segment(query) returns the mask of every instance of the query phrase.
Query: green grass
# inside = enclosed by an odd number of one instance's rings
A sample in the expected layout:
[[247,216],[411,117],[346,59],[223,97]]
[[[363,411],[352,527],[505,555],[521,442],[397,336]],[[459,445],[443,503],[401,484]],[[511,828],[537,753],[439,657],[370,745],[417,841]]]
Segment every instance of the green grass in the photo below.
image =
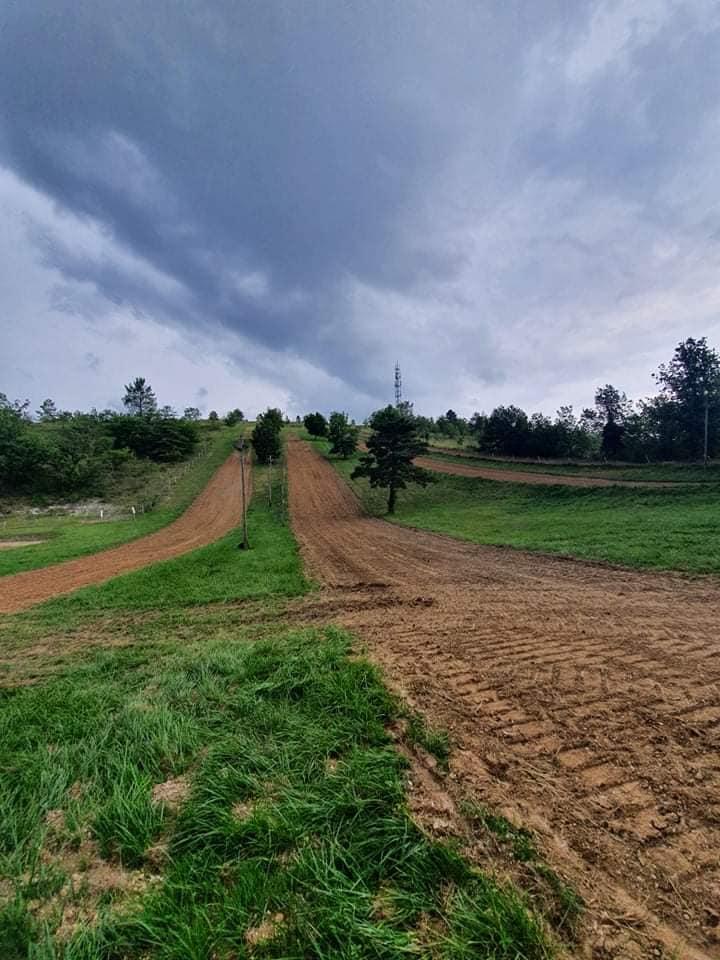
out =
[[[394,522],[484,544],[503,545],[628,566],[699,573],[720,573],[720,493],[713,485],[681,487],[661,490],[624,488],[581,488],[504,483],[438,474],[436,483],[426,488],[412,487],[400,492]],[[352,485],[371,514],[385,517],[386,499],[385,491],[371,490],[365,481],[349,481],[354,461],[331,461]]]
[[[233,636],[175,644],[162,630],[140,649],[102,652],[41,685],[8,691],[2,715],[3,773],[0,796],[3,824],[0,869],[13,888],[0,913],[3,958],[95,958],[326,957],[544,958],[553,955],[547,936],[520,893],[470,867],[452,846],[427,838],[406,813],[404,759],[392,747],[386,729],[397,717],[397,706],[369,663],[349,657],[349,638],[332,629],[275,632],[273,638],[250,643],[238,629]],[[177,807],[152,800],[152,785],[185,777],[188,789]],[[126,892],[99,888],[98,867],[109,859]],[[67,916],[86,920],[74,932]]]
[[0,540],[27,537],[47,538],[45,542],[31,546],[0,551],[0,576],[34,569],[121,544],[153,532],[177,518],[188,506],[231,452],[233,439],[237,436],[237,428],[224,428],[209,434],[211,438],[206,454],[195,458],[188,464],[167,468],[175,477],[175,482],[170,490],[167,478],[163,481],[162,493],[151,485],[144,494],[145,498],[158,500],[157,507],[133,518],[110,519],[99,522],[69,516],[11,517],[0,519]]

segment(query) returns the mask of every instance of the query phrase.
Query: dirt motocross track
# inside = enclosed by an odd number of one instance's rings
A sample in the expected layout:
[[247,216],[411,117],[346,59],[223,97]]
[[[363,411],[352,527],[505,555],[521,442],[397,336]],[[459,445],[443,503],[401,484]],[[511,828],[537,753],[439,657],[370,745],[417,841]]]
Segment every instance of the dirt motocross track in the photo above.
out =
[[333,468],[302,442],[288,445],[291,519],[308,569],[325,587],[299,614],[344,625],[358,633],[397,689],[431,721],[448,729],[455,745],[448,788],[494,807],[537,832],[550,863],[579,890],[589,905],[579,955],[597,958],[720,958],[720,592],[717,581],[638,573],[503,549],[481,547],[368,518]]
[[[152,534],[104,551],[42,568],[0,578],[0,613],[13,613],[61,594],[65,594],[85,586],[99,583],[158,561],[169,559],[208,544],[221,537],[239,524],[241,511],[239,459],[233,453],[216,472],[202,492],[185,512],[174,522]],[[248,485],[252,480],[252,470],[246,470],[246,493],[250,496]]]
[[502,482],[542,485],[585,487],[619,487],[665,489],[685,485],[679,482],[619,480],[596,477],[533,472],[480,466],[458,462],[452,462],[431,457],[418,457],[413,461],[416,465],[426,469],[457,476],[464,476]]

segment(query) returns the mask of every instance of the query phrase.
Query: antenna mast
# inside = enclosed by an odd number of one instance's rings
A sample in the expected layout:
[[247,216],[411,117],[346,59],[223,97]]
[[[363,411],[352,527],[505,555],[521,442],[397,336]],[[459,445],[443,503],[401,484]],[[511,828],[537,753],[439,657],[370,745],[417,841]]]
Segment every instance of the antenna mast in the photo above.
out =
[[400,406],[402,399],[402,380],[399,362],[396,362],[395,369],[394,383],[395,399],[395,405]]

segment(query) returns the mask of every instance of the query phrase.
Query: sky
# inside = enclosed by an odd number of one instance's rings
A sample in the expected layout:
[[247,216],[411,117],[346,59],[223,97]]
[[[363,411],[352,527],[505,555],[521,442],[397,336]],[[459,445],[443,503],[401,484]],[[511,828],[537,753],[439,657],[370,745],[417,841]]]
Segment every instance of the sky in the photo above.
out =
[[704,336],[720,349],[720,4],[715,0],[397,0],[0,0],[0,391],[38,405],[47,396],[66,409],[117,407],[129,379],[146,376],[162,404],[222,411],[238,406],[250,416],[273,404],[294,415],[342,408],[358,419],[392,400],[394,363],[401,364],[405,396],[423,414],[437,415],[451,407],[465,416],[507,402],[551,414],[562,404],[591,405],[595,388],[609,381],[636,399],[654,392],[651,374],[683,338]]

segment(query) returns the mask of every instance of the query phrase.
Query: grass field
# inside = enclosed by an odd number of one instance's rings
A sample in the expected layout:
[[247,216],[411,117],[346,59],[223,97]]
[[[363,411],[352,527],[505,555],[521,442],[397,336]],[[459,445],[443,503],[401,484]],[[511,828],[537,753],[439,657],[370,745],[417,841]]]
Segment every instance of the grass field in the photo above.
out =
[[[481,543],[549,552],[631,566],[702,573],[720,573],[720,494],[714,486],[654,490],[623,488],[586,488],[513,484],[437,474],[437,482],[427,488],[411,487],[399,494],[395,522]],[[386,497],[383,491],[371,490],[365,481],[350,482],[371,514],[385,516]],[[355,461],[332,460],[348,481]]]
[[157,506],[149,512],[119,519],[108,519],[101,522],[70,516],[12,516],[0,519],[0,539],[37,538],[45,541],[34,545],[0,551],[0,576],[38,568],[130,541],[153,532],[171,522],[184,511],[231,452],[233,440],[238,436],[238,427],[209,432],[208,448],[204,455],[196,457],[186,465],[174,465],[166,469],[176,478],[171,486],[166,475],[158,489],[151,483],[145,491],[144,497],[157,500]]
[[[267,504],[261,470],[250,515],[252,551],[237,550],[238,537],[12,617],[0,618],[2,669],[0,743],[0,954],[4,960],[95,960],[115,958],[203,960],[210,957],[357,958],[550,958],[557,953],[554,929],[566,932],[579,904],[537,858],[528,837],[486,812],[474,814],[473,829],[494,834],[535,877],[551,895],[537,898],[537,914],[529,906],[529,894],[477,870],[463,856],[457,842],[440,841],[422,831],[408,816],[406,758],[396,750],[390,731],[405,715],[402,705],[386,691],[376,670],[352,651],[351,638],[333,628],[294,628],[283,610],[284,601],[309,589],[283,512]],[[448,741],[413,717],[406,734],[445,756]]]

